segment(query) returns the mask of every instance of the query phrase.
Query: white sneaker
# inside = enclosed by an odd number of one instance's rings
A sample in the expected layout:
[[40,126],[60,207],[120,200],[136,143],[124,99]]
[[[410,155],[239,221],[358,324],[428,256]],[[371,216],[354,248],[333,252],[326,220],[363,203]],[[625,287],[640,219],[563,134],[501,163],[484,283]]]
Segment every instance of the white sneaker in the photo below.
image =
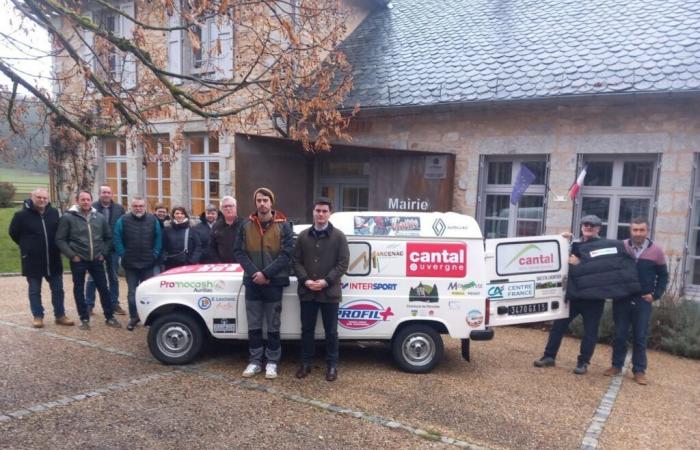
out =
[[242,376],[247,378],[255,375],[261,372],[261,366],[257,364],[253,363],[250,363],[243,372]]
[[277,364],[275,363],[267,363],[266,365],[266,369],[265,378],[268,379],[273,379],[277,378]]

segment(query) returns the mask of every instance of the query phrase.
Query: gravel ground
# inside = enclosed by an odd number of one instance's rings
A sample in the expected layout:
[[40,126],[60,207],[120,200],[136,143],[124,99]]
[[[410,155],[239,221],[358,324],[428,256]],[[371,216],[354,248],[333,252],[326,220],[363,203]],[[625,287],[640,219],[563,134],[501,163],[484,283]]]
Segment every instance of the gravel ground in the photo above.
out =
[[[445,338],[445,358],[431,375],[409,375],[394,368],[388,346],[378,343],[341,345],[340,379],[333,384],[323,381],[324,365],[320,357],[309,379],[297,380],[293,375],[298,359],[298,345],[285,343],[280,378],[271,382],[258,377],[254,382],[276,389],[270,393],[237,385],[246,361],[245,343],[216,344],[198,360],[191,373],[179,372],[164,378],[173,369],[159,364],[148,353],[143,326],[132,332],[107,328],[97,319],[91,332],[53,325],[47,288],[44,297],[48,306],[46,328],[38,332],[30,328],[31,318],[26,298],[26,281],[18,278],[0,278],[0,390],[0,448],[76,447],[108,447],[123,446],[163,448],[237,447],[328,448],[419,448],[445,445],[398,430],[321,409],[288,398],[294,395],[326,402],[488,448],[579,448],[593,415],[611,381],[601,373],[609,364],[610,346],[599,345],[587,376],[572,375],[579,341],[566,338],[555,368],[535,369],[531,361],[540,356],[547,334],[535,329],[507,328],[497,330],[494,341],[472,343],[472,362],[461,360],[458,341]],[[650,351],[649,386],[638,386],[627,376],[599,441],[599,448],[700,448],[700,435],[696,430],[700,399],[700,363]],[[41,403],[53,401],[65,395],[78,395],[81,399],[64,406],[4,420],[2,415]],[[150,375],[157,378],[91,398],[81,398],[81,393]],[[76,320],[69,275],[65,279],[68,315]]]

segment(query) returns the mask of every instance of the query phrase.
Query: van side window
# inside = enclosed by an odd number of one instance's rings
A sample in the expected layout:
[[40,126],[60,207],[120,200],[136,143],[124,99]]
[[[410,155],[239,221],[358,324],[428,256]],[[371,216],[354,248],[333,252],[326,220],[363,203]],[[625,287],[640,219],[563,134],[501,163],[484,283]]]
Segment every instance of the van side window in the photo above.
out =
[[367,242],[362,242],[352,241],[348,243],[350,256],[348,270],[345,275],[352,276],[366,276],[370,274],[372,269],[371,245]]

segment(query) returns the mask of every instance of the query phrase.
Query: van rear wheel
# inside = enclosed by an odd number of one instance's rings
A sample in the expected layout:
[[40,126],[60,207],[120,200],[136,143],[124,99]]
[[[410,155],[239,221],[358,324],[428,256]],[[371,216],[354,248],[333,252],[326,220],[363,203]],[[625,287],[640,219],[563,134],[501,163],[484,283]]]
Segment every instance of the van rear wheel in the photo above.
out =
[[197,321],[188,314],[180,313],[173,313],[157,318],[150,327],[148,335],[148,342],[149,348],[154,357],[165,364],[172,365],[186,364],[192,361],[200,352],[204,338],[202,327]]
[[394,359],[397,364],[402,370],[412,373],[428,373],[435,367],[442,357],[444,352],[444,347],[440,334],[433,328],[427,325],[421,324],[410,325],[410,324],[401,329],[394,337],[392,343],[392,351]]

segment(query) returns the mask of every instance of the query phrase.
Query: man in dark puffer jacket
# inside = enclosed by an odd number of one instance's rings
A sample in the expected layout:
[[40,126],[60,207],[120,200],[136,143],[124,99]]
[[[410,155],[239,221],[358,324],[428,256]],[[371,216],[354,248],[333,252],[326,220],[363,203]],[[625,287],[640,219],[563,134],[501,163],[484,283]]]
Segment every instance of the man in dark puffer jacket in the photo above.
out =
[[580,347],[580,351],[574,373],[582,375],[586,373],[597,342],[599,325],[603,312],[606,298],[624,297],[639,291],[639,285],[634,264],[619,241],[604,240],[598,236],[602,223],[596,215],[587,215],[581,219],[581,242],[572,244],[571,255],[569,259],[569,280],[567,288],[567,297],[570,302],[570,313],[568,318],[555,320],[551,329],[543,357],[534,362],[535,367],[550,367],[555,365],[555,359],[564,334],[572,320],[580,314],[583,320],[584,332]]

